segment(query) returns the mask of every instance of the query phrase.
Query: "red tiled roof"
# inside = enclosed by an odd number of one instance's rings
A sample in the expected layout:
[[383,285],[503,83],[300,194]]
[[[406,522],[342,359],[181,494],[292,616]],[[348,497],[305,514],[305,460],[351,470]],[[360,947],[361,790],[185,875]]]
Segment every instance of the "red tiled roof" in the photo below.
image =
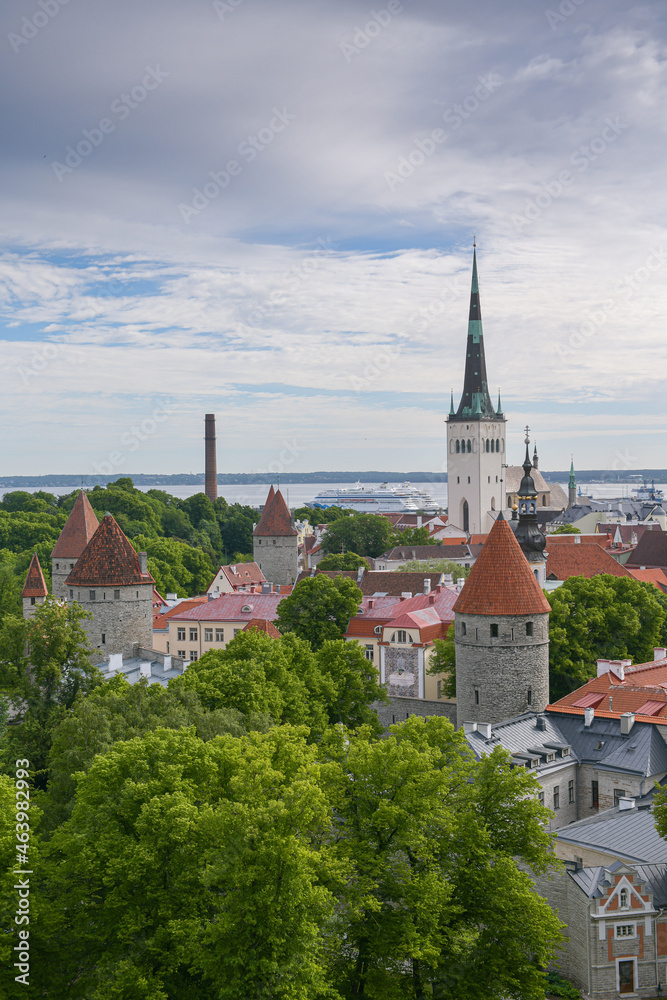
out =
[[258,524],[253,532],[253,536],[294,536],[299,534],[292,525],[290,512],[280,491],[273,492],[272,486]]
[[33,598],[46,597],[48,593],[40,563],[38,558],[37,553],[33,553],[26,577],[25,583],[21,595],[22,598]]
[[254,584],[260,584],[266,582],[266,578],[256,562],[250,562],[250,563],[221,566],[218,572],[222,572],[233,589]]
[[564,545],[596,544],[604,549],[608,544],[608,536],[604,534],[596,534],[592,533],[586,534],[557,534],[551,533],[547,535],[547,549],[555,545]]
[[458,613],[489,615],[527,615],[549,613],[550,607],[507,521],[499,514],[454,606],[454,611]]
[[[585,708],[592,707],[597,715],[610,718],[617,718],[628,711],[648,718],[660,716],[661,720],[667,715],[667,657],[632,667],[625,667],[623,681],[611,669],[590,680],[580,688],[562,698],[550,707],[555,711],[566,711],[583,715]],[[603,711],[597,706],[604,706]]]
[[264,619],[252,618],[244,628],[243,631],[248,631],[252,630],[260,632],[267,635],[272,638],[281,638],[281,634],[271,621]]
[[111,514],[106,514],[66,580],[66,585],[93,586],[125,586],[137,584],[156,583],[149,573],[142,575],[137,553]]
[[359,586],[363,594],[371,596],[376,593],[382,593],[399,596],[403,593],[409,592],[414,595],[424,592],[424,581],[429,579],[432,593],[435,589],[443,575],[437,571],[422,572],[392,571],[370,571],[365,573]]
[[208,603],[208,596],[202,596],[186,600],[181,602],[175,606],[170,608],[162,614],[154,616],[153,623],[154,630],[162,630],[168,628],[169,619],[200,604]]
[[[278,604],[284,599],[285,593],[275,594],[258,595],[254,594],[224,594],[199,606],[170,617],[172,621],[241,621],[248,622],[258,618],[270,621],[275,620]],[[246,612],[241,610],[247,606],[250,610]]]
[[547,553],[546,573],[547,579],[566,580],[575,576],[581,576],[591,578],[599,574],[608,574],[613,576],[626,577],[630,576],[629,571],[615,560],[609,553],[599,545],[592,544],[568,545],[559,545],[551,547],[550,537],[547,541]]
[[663,592],[667,592],[667,576],[662,568],[653,568],[651,569],[629,569],[630,574],[636,579],[641,582],[645,582],[650,583]]
[[61,558],[78,559],[84,550],[99,526],[99,521],[83,489],[77,498],[67,521],[64,526],[51,554],[51,558]]

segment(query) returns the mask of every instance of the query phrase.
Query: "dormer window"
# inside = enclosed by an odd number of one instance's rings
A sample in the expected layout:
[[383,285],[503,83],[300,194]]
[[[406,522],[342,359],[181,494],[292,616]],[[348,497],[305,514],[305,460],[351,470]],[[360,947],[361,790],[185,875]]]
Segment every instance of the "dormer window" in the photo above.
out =
[[619,905],[621,909],[625,909],[629,908],[629,894],[627,888],[622,888],[619,893]]
[[407,643],[408,639],[407,636],[407,632],[404,630],[399,630],[393,634],[391,639],[392,643]]
[[242,607],[241,611],[244,613],[250,613],[252,610],[252,606],[247,604],[243,606]]
[[383,626],[379,625],[374,627],[374,634],[379,635],[383,634],[382,633],[382,627]]

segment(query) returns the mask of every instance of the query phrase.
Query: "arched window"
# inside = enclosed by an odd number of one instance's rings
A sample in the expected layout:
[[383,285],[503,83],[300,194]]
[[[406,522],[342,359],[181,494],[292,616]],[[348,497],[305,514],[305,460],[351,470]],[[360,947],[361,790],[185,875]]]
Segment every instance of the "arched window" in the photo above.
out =
[[627,909],[629,906],[629,896],[627,888],[621,888],[619,895],[619,904],[621,909]]
[[468,503],[465,499],[462,505],[462,513],[463,529],[466,533],[469,532],[469,507]]
[[485,451],[488,453],[490,450],[490,442],[488,438],[485,443]]
[[469,438],[467,441],[467,453],[471,453],[471,441]]
[[407,632],[404,630],[399,630],[393,634],[391,639],[392,643],[407,643]]
[[491,510],[494,511],[495,511],[495,497],[492,497],[491,500]]
[[466,631],[467,631],[465,622],[461,622],[461,634],[462,636],[466,636]]
[[542,499],[542,506],[547,506],[547,499],[546,494],[543,494]]
[[499,452],[500,452],[500,440],[498,439],[496,439],[496,451]]
[[456,453],[460,453],[460,442],[457,438],[456,443]]

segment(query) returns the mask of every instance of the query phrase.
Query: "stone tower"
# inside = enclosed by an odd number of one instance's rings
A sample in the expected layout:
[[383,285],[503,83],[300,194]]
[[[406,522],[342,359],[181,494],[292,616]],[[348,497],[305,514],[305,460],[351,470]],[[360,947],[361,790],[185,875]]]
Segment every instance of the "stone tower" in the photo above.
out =
[[68,601],[76,601],[86,610],[92,613],[92,620],[83,620],[82,625],[98,660],[120,653],[129,657],[134,643],[151,650],[153,643],[153,594],[154,580],[148,572],[146,553],[137,553],[112,516],[107,513],[66,580]]
[[523,713],[543,711],[549,700],[549,605],[508,523],[500,512],[454,606],[455,620],[457,713],[457,726],[469,721],[496,723]]
[[521,549],[524,554],[537,581],[542,589],[546,584],[546,539],[537,521],[537,490],[531,473],[532,469],[528,448],[529,444],[528,427],[526,427],[526,452],[523,467],[524,474],[517,494],[518,504],[518,521],[514,511],[511,525]]
[[489,512],[503,507],[503,463],[505,459],[505,418],[502,412],[499,393],[497,409],[493,406],[488,390],[476,258],[474,249],[472,280],[463,393],[457,410],[454,409],[453,393],[447,425],[448,522],[470,533],[487,533],[494,521]]
[[571,462],[571,467],[569,476],[568,493],[568,506],[571,507],[576,503],[577,495],[575,472],[573,462],[573,456]]
[[292,584],[298,575],[298,534],[293,524],[289,510],[281,493],[271,486],[259,523],[255,527],[253,533],[253,557],[268,582],[279,584]]
[[66,580],[76,563],[99,526],[99,521],[83,489],[77,498],[67,521],[51,554],[52,564],[52,593],[56,597],[64,600],[67,596]]
[[23,618],[30,618],[34,613],[36,606],[43,603],[47,596],[48,592],[39,560],[36,551],[32,557],[27,574],[24,586],[21,594],[23,607]]

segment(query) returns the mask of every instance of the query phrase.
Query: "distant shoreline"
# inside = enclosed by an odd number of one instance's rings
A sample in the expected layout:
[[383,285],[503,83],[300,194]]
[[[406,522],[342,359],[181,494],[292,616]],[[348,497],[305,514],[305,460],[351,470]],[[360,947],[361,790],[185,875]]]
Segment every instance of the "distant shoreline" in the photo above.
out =
[[[285,473],[278,475],[267,473],[233,473],[219,474],[217,478],[218,485],[274,484],[345,483],[401,483],[406,481],[424,483],[447,483],[447,473],[415,471],[402,473],[370,471],[356,472],[318,472],[309,473]],[[89,488],[97,485],[104,486],[121,478],[130,478],[138,486],[150,485],[157,487],[197,485],[204,487],[204,472],[195,474],[150,474],[76,475],[6,476],[0,478],[0,490],[42,487],[54,487]],[[637,475],[649,481],[667,482],[667,469],[639,470],[632,472],[633,480],[628,474],[621,476],[615,470],[576,470],[577,483],[593,483],[630,486],[638,485]],[[548,482],[568,482],[569,471],[540,471]]]

